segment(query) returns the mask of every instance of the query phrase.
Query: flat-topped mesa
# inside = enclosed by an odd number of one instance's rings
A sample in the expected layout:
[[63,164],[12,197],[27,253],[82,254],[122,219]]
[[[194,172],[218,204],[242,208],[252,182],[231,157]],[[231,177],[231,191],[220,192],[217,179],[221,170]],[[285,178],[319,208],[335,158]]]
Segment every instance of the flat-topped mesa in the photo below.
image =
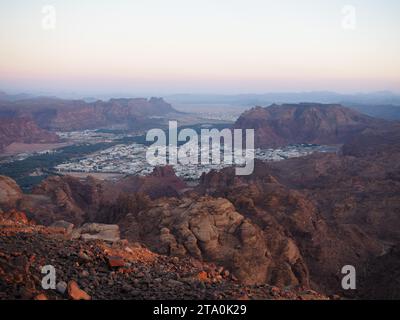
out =
[[305,143],[328,144],[343,144],[350,140],[354,135],[358,134],[367,128],[375,128],[387,125],[388,121],[373,118],[342,106],[335,104],[299,103],[301,104],[288,104],[278,105],[274,104],[266,108],[256,107],[243,113],[235,123],[234,128],[243,129],[255,129],[255,143],[256,147],[275,147],[293,144]]
[[169,103],[165,102],[162,98],[125,98],[111,99],[108,101],[85,102],[84,100],[68,100],[53,98],[45,98],[41,97],[15,101],[0,101],[0,114],[4,114],[14,118],[24,117],[30,117],[36,122],[39,127],[46,129],[64,131],[91,129],[113,125],[129,127],[143,125],[145,121],[154,116],[163,116],[167,114],[176,112]]

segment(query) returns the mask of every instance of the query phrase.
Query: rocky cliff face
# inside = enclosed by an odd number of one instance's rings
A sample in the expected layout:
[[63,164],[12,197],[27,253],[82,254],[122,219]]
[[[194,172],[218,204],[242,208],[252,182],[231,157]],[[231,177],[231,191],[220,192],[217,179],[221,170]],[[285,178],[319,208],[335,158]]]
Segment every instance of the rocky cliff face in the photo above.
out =
[[26,116],[31,118],[42,128],[52,130],[69,131],[73,130],[92,129],[110,125],[124,126],[128,128],[135,126],[142,125],[153,116],[160,116],[175,111],[171,106],[162,99],[157,98],[145,99],[140,98],[132,99],[112,99],[108,101],[99,101],[91,103],[87,103],[81,100],[66,100],[51,98],[35,98],[18,101],[0,101],[0,115],[7,115],[10,117],[21,117]]
[[54,176],[47,179],[37,186],[32,191],[32,195],[26,195],[20,204],[20,208],[25,211],[36,221],[42,224],[48,225],[58,220],[63,220],[79,225],[87,221],[91,221],[94,212],[98,211],[102,201],[103,191],[101,181],[90,178],[83,180],[68,176]]
[[59,137],[55,134],[45,130],[38,127],[34,121],[28,118],[4,118],[0,117],[0,152],[8,145],[15,142],[24,143],[52,143],[59,142]]
[[[299,274],[301,270],[307,270],[307,277],[312,285],[324,290],[336,292],[340,291],[340,284],[337,280],[340,276],[340,266],[351,264],[361,268],[366,260],[373,256],[380,254],[382,247],[376,237],[365,232],[361,226],[341,220],[335,220],[326,213],[335,209],[326,205],[327,195],[319,194],[310,195],[307,190],[295,188],[288,183],[284,183],[280,176],[276,174],[274,168],[264,163],[256,162],[255,172],[251,177],[234,177],[233,173],[226,169],[219,173],[213,172],[203,176],[199,189],[201,193],[217,196],[223,195],[233,203],[236,209],[261,229],[272,253],[277,261],[282,261],[279,256],[282,251],[282,244],[289,243],[292,247],[292,252],[296,253],[297,265],[294,259],[291,265],[294,274]],[[275,279],[282,279],[283,275],[279,273]],[[301,170],[301,174],[308,174]],[[334,202],[329,205],[334,206]]]
[[[282,230],[284,234],[294,241],[309,270],[311,283],[322,290],[338,290],[339,267],[348,264],[354,265],[360,273],[365,272],[370,262],[375,260],[390,248],[398,246],[400,241],[400,199],[400,181],[398,173],[400,169],[399,126],[395,124],[384,129],[368,130],[354,138],[343,147],[343,155],[331,154],[315,154],[311,156],[272,163],[263,163],[256,160],[254,174],[246,177],[236,177],[232,169],[228,168],[218,172],[213,171],[203,176],[198,191],[202,194],[225,197],[235,205],[236,210],[278,239],[275,230]],[[370,280],[364,291],[364,297],[368,290],[374,290]],[[377,264],[393,261],[390,257]],[[376,284],[381,293],[385,291],[380,285]]]
[[374,128],[378,126],[382,126],[386,121],[375,119],[339,105],[326,105],[318,104],[304,103],[302,104],[295,104],[273,105],[267,108],[257,107],[250,110],[242,114],[236,122],[233,128],[246,129],[255,129],[255,144],[259,147],[276,147],[290,144],[305,143],[328,144],[341,144],[347,142],[353,137],[367,128]]
[[[235,210],[232,204],[224,198],[217,198],[205,197],[196,199],[186,198],[180,200],[173,198],[168,200],[162,199],[151,204],[149,208],[140,212],[127,214],[125,218],[118,222],[125,237],[145,244],[159,253],[182,257],[189,255],[201,260],[211,261],[223,266],[229,270],[244,283],[253,284],[270,283],[271,276],[272,260],[266,241],[263,237],[261,229]],[[292,275],[296,285],[302,280],[297,281],[296,277]]]

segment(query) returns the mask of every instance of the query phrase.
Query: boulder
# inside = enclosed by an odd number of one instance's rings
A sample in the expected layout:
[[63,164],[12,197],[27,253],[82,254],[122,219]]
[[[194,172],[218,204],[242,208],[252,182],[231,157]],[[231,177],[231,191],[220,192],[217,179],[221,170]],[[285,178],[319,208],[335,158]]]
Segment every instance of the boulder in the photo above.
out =
[[59,228],[65,230],[65,233],[68,235],[72,233],[74,226],[74,224],[68,222],[63,220],[59,220],[50,225],[50,227]]
[[82,227],[75,229],[72,233],[72,237],[76,239],[81,239],[86,241],[93,240],[101,240],[111,242],[115,242],[120,240],[120,233],[118,225],[114,225],[94,223],[85,223]]

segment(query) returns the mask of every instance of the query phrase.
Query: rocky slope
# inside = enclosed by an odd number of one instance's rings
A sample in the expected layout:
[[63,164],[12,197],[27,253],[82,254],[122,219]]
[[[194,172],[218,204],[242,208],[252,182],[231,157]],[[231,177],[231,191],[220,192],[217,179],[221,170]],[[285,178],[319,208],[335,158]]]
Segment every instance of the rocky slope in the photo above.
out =
[[31,99],[12,101],[0,101],[0,117],[31,117],[42,129],[65,131],[88,129],[95,129],[112,125],[123,128],[137,128],[151,122],[151,117],[156,116],[161,116],[171,112],[176,112],[170,105],[160,98],[152,98],[148,100],[143,98],[127,99],[112,99],[106,102],[100,101],[89,103],[82,100],[65,100],[54,98],[33,98]]
[[399,267],[400,263],[400,248],[397,244],[397,246],[390,248],[384,255],[374,258],[369,261],[365,270],[361,275],[361,279],[360,297],[366,299],[395,300],[400,300],[400,271]]
[[258,147],[274,147],[302,143],[329,144],[341,144],[347,142],[352,138],[367,128],[374,128],[384,126],[388,122],[367,116],[350,109],[337,105],[330,105],[306,103],[294,104],[272,105],[266,108],[258,107],[252,109],[242,114],[236,122],[233,128],[244,129],[255,129],[255,145]]
[[0,154],[5,147],[15,142],[24,143],[52,143],[59,142],[59,139],[57,135],[46,130],[39,128],[34,121],[28,118],[16,118],[0,117]]
[[[192,258],[174,258],[153,253],[140,245],[121,240],[110,243],[99,240],[72,240],[62,228],[50,228],[32,224],[23,213],[12,211],[0,214],[0,292],[0,299],[15,299],[56,300],[65,299],[78,300],[121,299],[285,299],[326,299],[326,297],[310,290],[300,288],[289,290],[284,290],[264,284],[259,286],[243,286],[225,270],[213,264],[204,263]],[[54,266],[56,273],[56,288],[45,290],[41,284],[44,275],[40,272],[44,265]]]
[[[265,163],[257,162],[253,176],[236,178],[228,170],[224,170],[220,173],[213,172],[204,176],[200,188],[200,192],[217,196],[223,195],[233,203],[236,209],[249,219],[263,231],[262,238],[266,241],[274,259],[284,265],[281,256],[283,243],[289,243],[296,257],[291,264],[286,264],[294,275],[298,275],[300,270],[308,270],[302,275],[313,287],[329,292],[341,292],[339,279],[341,266],[349,264],[361,267],[366,260],[381,253],[382,247],[378,240],[364,232],[358,225],[337,221],[326,215],[320,205],[327,198],[322,196],[310,197],[306,191],[289,186],[281,181],[279,176],[275,174],[274,169]],[[278,282],[284,275],[280,274],[276,277]]]
[[[250,176],[238,177],[234,175],[233,169],[228,168],[218,172],[213,171],[203,176],[197,192],[214,196],[222,196],[230,200],[234,205],[236,210],[264,230],[264,239],[269,235],[279,243],[286,238],[291,239],[297,247],[308,269],[310,281],[313,287],[325,292],[340,291],[339,275],[340,266],[351,264],[361,273],[374,273],[367,270],[370,263],[374,265],[381,261],[396,261],[390,258],[384,259],[378,258],[391,248],[400,245],[400,201],[399,197],[400,191],[400,149],[399,129],[396,124],[385,129],[367,130],[343,146],[343,154],[320,154],[273,163],[263,163],[256,160],[254,173]],[[377,287],[383,295],[385,288],[378,283],[368,282],[365,277],[363,296],[365,297]],[[398,276],[393,276],[398,282]]]

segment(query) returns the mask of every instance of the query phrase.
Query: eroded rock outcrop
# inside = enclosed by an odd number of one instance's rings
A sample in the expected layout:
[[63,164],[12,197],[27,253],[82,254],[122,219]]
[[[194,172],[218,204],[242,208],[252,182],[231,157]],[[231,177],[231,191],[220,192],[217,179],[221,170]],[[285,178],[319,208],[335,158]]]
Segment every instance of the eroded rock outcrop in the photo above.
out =
[[4,176],[0,176],[0,209],[2,208],[6,209],[11,208],[15,208],[17,204],[22,198],[23,194],[20,188],[15,181],[10,178]]
[[[319,155],[307,158],[291,160],[284,163],[269,164],[256,161],[253,175],[242,177],[235,176],[232,168],[225,169],[220,172],[212,172],[203,176],[198,191],[202,194],[210,194],[214,196],[224,196],[232,202],[238,211],[264,231],[265,238],[274,261],[283,268],[282,252],[288,257],[301,257],[305,265],[292,263],[293,274],[310,274],[310,280],[313,286],[332,292],[340,291],[340,271],[342,266],[349,264],[356,266],[361,269],[366,261],[382,252],[382,245],[378,236],[362,219],[373,213],[365,209],[362,201],[353,199],[351,206],[347,207],[348,203],[344,198],[360,197],[360,190],[352,187],[351,180],[342,177],[327,167],[323,168],[312,159],[338,157],[335,155]],[[382,206],[385,200],[368,191],[364,197],[368,194],[375,201],[376,205]],[[285,279],[285,274],[276,268],[275,282]],[[335,167],[340,164],[334,161],[327,161]],[[388,208],[388,216],[394,218],[390,212],[394,207]],[[296,168],[290,165],[295,163],[303,166]],[[322,185],[317,189],[317,181],[321,181]],[[358,211],[356,219],[350,217]],[[328,176],[332,179],[332,183],[327,183]],[[387,232],[392,228],[385,224]],[[343,186],[350,183],[349,188]],[[340,206],[342,213],[338,214]],[[307,180],[302,179],[305,174]]]
[[179,197],[182,189],[183,191],[187,186],[180,178],[176,176],[172,168],[167,166],[162,168],[156,167],[153,173],[148,176],[128,176],[115,182],[98,180],[90,176],[86,178],[82,179],[70,176],[53,176],[48,178],[37,186],[33,188],[31,195],[25,195],[20,204],[20,208],[28,212],[32,218],[42,224],[49,225],[58,220],[64,220],[78,226],[86,222],[97,222],[114,223],[118,216],[118,212],[115,213],[116,217],[112,218],[114,209],[118,210],[118,203],[124,201],[124,197],[137,194],[142,194],[151,199],[156,199],[162,197]]
[[190,255],[202,260],[215,262],[224,266],[230,270],[244,283],[267,283],[287,285],[308,285],[307,269],[303,262],[295,243],[288,238],[280,239],[282,240],[278,259],[274,259],[269,247],[273,242],[259,226],[236,211],[232,203],[222,198],[202,197],[195,199],[191,198],[177,199],[161,199],[157,201],[147,209],[135,214],[129,214],[119,222],[124,236],[135,241],[139,241],[144,243],[154,250],[161,253],[178,256]]
[[24,117],[17,118],[11,117],[5,117],[7,118],[0,117],[0,154],[3,150],[3,148],[15,142],[22,143],[52,143],[59,142],[59,138],[56,134],[43,129],[38,127],[36,123],[30,118]]

